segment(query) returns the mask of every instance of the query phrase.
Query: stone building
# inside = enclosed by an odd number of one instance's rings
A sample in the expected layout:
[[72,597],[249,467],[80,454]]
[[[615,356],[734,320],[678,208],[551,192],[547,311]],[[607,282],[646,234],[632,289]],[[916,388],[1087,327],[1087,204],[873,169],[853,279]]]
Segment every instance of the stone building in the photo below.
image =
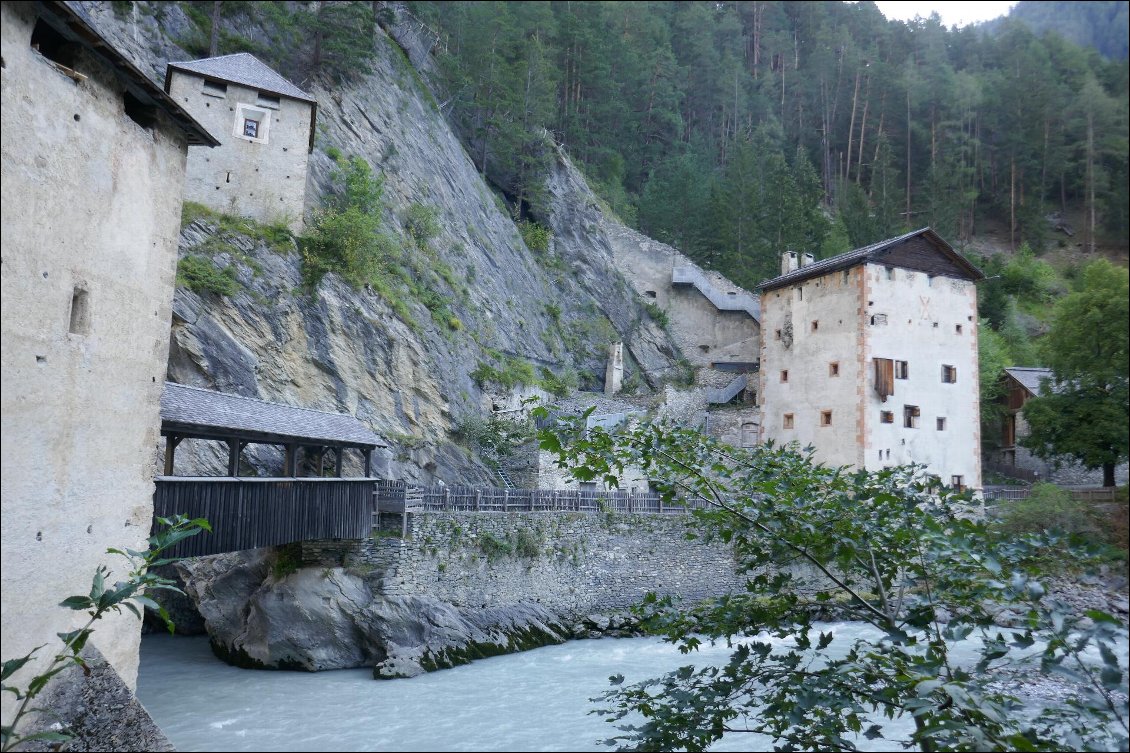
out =
[[[106,553],[108,547],[144,549],[152,520],[152,457],[158,443],[160,398],[166,367],[187,146],[218,144],[206,130],[99,35],[78,11],[62,2],[0,4],[3,68],[0,73],[2,181],[2,345],[2,520],[2,643],[5,660],[47,643],[37,662],[13,679],[21,684],[57,650],[56,633],[73,629],[84,616],[57,607],[65,596],[88,592],[97,565],[110,565],[113,579],[124,577],[122,563]],[[137,673],[140,621],[128,612],[101,620],[91,641],[132,688]],[[5,693],[5,720],[14,701]]]
[[[1045,368],[1011,367],[1004,370],[1002,377],[1005,389],[1004,395],[1000,398],[1003,410],[1000,441],[1001,445],[994,459],[995,470],[1005,475],[1029,481],[1046,481],[1063,485],[1086,486],[1101,486],[1103,479],[1102,468],[1089,470],[1070,458],[1064,457],[1051,462],[1040,459],[1020,444],[1020,440],[1030,435],[1030,430],[1022,411],[1026,401],[1041,395],[1043,380],[1052,378],[1052,370]],[[1119,485],[1127,483],[1129,466],[1124,463],[1115,468],[1115,480]]]
[[912,463],[922,464],[945,483],[957,487],[981,488],[976,281],[984,276],[931,229],[926,228],[817,262],[791,253],[783,256],[781,275],[762,284],[761,438],[814,446],[819,462],[873,469]]
[[716,272],[704,270],[671,246],[650,239],[624,227],[608,234],[615,265],[645,304],[665,313],[668,329],[694,374],[694,384],[690,388],[667,386],[663,417],[684,425],[694,426],[733,444],[753,444],[742,439],[756,437],[759,417],[756,373],[758,368],[760,327],[760,305],[757,297]]
[[197,202],[221,212],[248,217],[264,223],[284,222],[296,233],[302,230],[308,157],[313,148],[317,108],[316,100],[247,52],[193,61],[168,63],[164,90],[222,141],[219,148],[189,156],[184,200]]

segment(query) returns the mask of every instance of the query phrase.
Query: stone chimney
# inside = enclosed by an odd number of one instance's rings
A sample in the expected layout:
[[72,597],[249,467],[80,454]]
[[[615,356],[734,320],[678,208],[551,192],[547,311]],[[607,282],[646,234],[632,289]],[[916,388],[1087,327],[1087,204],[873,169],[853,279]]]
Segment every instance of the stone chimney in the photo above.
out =
[[796,252],[788,251],[781,254],[781,274],[783,275],[795,270],[798,268],[798,256]]
[[801,256],[800,267],[805,267],[811,264],[815,261],[814,254],[810,252],[806,252]]

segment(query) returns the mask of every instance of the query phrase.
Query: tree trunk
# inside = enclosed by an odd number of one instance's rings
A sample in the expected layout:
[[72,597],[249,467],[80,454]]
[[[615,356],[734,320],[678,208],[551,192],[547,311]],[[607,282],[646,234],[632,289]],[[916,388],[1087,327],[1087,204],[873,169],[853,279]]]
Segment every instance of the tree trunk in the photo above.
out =
[[861,76],[862,70],[858,69],[856,74],[852,100],[851,114],[849,122],[849,135],[847,149],[847,157],[845,172],[842,178],[845,182],[850,179],[851,157],[854,141],[853,141],[855,126]]
[[908,228],[911,222],[911,116],[911,96],[909,82],[907,88],[907,123],[906,146],[906,186],[905,209],[905,223]]
[[209,57],[216,57],[219,53],[220,23],[222,0],[214,0],[211,17],[211,29],[209,49]]

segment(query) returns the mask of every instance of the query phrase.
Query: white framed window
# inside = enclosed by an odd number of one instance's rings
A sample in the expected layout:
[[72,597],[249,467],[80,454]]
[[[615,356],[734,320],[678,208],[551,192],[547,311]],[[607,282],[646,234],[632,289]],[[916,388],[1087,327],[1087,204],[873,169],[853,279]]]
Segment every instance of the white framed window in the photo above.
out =
[[271,119],[271,111],[265,108],[258,107],[243,103],[238,103],[236,107],[233,135],[239,138],[257,143],[267,144],[269,140],[269,130]]

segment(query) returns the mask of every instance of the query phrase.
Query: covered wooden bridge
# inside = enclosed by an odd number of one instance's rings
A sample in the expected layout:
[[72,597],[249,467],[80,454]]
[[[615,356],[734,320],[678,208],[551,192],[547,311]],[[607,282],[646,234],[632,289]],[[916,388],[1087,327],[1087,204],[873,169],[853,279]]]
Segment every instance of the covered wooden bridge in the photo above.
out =
[[[154,518],[179,514],[207,518],[214,530],[179,542],[169,556],[198,556],[324,538],[359,539],[371,534],[375,479],[371,477],[371,451],[386,444],[364,424],[352,416],[295,407],[166,382],[161,403],[162,431],[165,441],[164,474],[156,479]],[[225,442],[228,454],[227,475],[203,477],[175,476],[176,449],[185,438]],[[240,456],[248,444],[270,444],[283,448],[284,462],[279,476],[240,477]],[[361,453],[361,477],[343,477],[348,452]],[[332,470],[325,463],[327,455],[333,455]]]

